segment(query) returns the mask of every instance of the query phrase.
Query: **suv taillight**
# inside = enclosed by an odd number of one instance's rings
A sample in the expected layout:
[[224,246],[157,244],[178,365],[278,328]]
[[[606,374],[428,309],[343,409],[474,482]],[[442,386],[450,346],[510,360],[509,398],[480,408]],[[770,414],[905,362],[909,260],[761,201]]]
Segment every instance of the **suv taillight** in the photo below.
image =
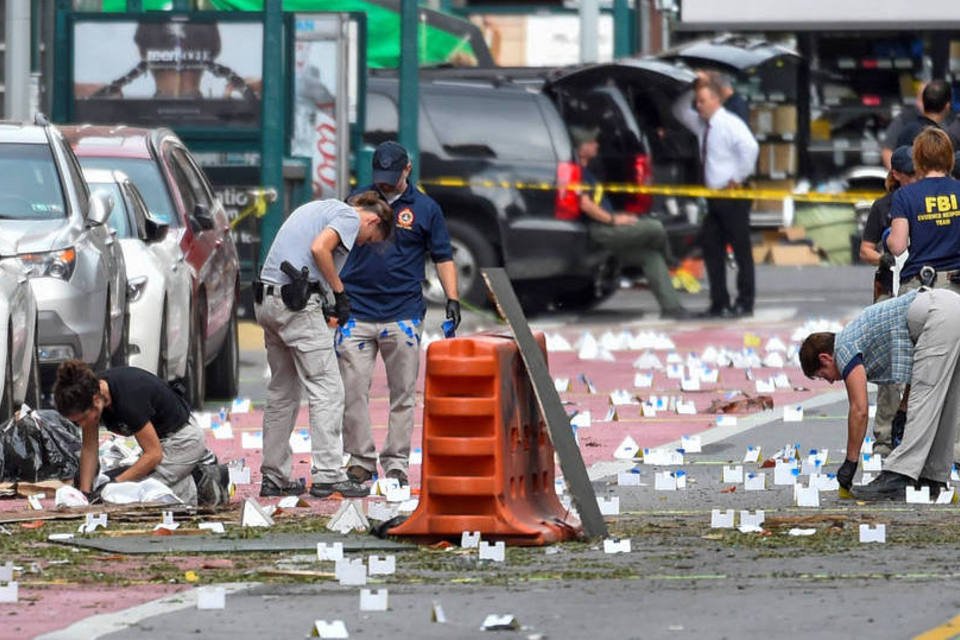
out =
[[579,184],[581,177],[581,169],[578,163],[572,162],[560,162],[557,166],[557,172],[556,176],[557,190],[555,200],[555,218],[559,220],[576,220],[580,215],[580,195],[578,189],[570,186]]
[[[652,171],[650,157],[645,154],[638,154],[635,158],[634,162],[635,176],[635,181],[637,185],[647,185],[652,184]],[[651,194],[634,194],[625,202],[625,210],[631,213],[640,214],[646,214],[651,210],[653,198]]]

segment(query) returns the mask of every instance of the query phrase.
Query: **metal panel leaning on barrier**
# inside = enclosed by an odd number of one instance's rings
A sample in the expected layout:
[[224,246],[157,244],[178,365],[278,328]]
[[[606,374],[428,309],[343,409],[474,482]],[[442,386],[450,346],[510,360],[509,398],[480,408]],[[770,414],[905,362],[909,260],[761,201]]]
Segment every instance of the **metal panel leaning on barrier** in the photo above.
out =
[[[520,545],[540,545],[581,536],[580,522],[560,504],[555,492],[554,450],[516,342],[507,336],[481,335],[433,342],[427,350],[424,404],[422,488],[418,507],[408,520],[389,531],[390,535],[417,537],[423,540],[460,537],[463,531],[479,531],[483,538],[503,540]],[[543,333],[535,336],[540,351],[546,353]]]

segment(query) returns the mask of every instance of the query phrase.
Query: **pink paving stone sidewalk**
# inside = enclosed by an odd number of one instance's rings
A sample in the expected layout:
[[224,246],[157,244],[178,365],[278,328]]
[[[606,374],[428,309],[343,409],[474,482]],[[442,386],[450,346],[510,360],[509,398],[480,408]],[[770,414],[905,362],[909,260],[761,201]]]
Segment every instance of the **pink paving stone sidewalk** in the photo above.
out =
[[[681,394],[695,402],[698,413],[694,415],[658,414],[657,418],[643,418],[637,405],[618,407],[619,421],[601,422],[610,405],[609,394],[620,388],[644,397],[655,395],[681,395],[678,380],[670,379],[661,371],[654,373],[653,388],[633,389],[634,361],[641,351],[617,351],[614,362],[580,361],[574,352],[551,353],[548,360],[552,377],[571,379],[570,389],[560,394],[568,412],[590,410],[593,417],[593,427],[579,430],[581,449],[586,466],[612,459],[613,450],[628,434],[642,447],[653,447],[677,440],[682,436],[701,433],[715,426],[715,415],[704,413],[712,401],[731,391],[742,391],[755,396],[754,382],[747,379],[743,369],[723,368],[716,385],[705,385],[702,391]],[[69,585],[34,588],[27,585],[21,589],[21,604],[0,606],[0,639],[29,637],[66,626],[89,615],[120,610],[189,587],[168,585],[139,585],[118,589]],[[208,444],[223,462],[243,458],[251,469],[251,484],[238,487],[235,501],[255,496],[262,504],[274,504],[280,499],[258,499],[261,453],[260,449],[244,449],[241,444],[242,432],[260,431],[262,424],[262,408],[258,405],[249,413],[230,416],[235,437],[229,440],[218,440],[208,434]],[[684,359],[689,352],[700,353],[707,345],[734,350],[743,348],[745,330],[760,337],[763,345],[769,337],[777,336],[786,342],[793,325],[766,328],[734,326],[692,327],[688,330],[668,333]],[[766,378],[784,371],[795,389],[772,392],[776,412],[785,404],[801,402],[828,390],[827,383],[805,379],[798,367],[789,365],[783,369],[753,369],[754,378]],[[386,436],[388,401],[386,381],[382,363],[378,363],[371,391],[371,415],[376,443],[381,446]],[[328,515],[335,511],[341,501],[308,499],[312,513]],[[310,463],[308,454],[295,454],[292,476],[309,478]],[[422,401],[420,397],[416,413],[413,447],[418,447],[422,439]],[[30,511],[25,500],[2,500],[0,511]],[[421,483],[420,465],[410,467],[410,479],[416,493]],[[305,405],[298,415],[297,428],[307,428],[308,418]],[[586,375],[596,388],[594,395],[577,379],[580,374]],[[583,329],[561,332],[572,344]],[[606,327],[590,327],[598,337]],[[659,360],[665,361],[667,351],[658,351]]]

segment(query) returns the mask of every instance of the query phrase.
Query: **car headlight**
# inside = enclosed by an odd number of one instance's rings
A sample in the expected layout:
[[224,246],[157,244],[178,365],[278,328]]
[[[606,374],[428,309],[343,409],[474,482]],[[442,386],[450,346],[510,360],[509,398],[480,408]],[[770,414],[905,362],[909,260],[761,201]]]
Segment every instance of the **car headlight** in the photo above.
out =
[[51,252],[23,254],[18,257],[21,269],[27,277],[51,277],[66,280],[70,280],[76,264],[76,250],[71,248]]
[[146,287],[148,280],[147,276],[142,276],[127,281],[127,299],[131,302],[136,302],[142,295]]

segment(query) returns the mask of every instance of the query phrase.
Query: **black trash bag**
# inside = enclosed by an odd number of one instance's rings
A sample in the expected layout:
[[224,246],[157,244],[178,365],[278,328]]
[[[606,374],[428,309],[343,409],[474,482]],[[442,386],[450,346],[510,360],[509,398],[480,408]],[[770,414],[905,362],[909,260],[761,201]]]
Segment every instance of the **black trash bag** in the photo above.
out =
[[71,479],[78,473],[81,444],[79,428],[54,410],[39,410],[18,419],[12,418],[0,427],[0,450],[2,457],[0,464],[0,480],[34,482],[51,479]]

